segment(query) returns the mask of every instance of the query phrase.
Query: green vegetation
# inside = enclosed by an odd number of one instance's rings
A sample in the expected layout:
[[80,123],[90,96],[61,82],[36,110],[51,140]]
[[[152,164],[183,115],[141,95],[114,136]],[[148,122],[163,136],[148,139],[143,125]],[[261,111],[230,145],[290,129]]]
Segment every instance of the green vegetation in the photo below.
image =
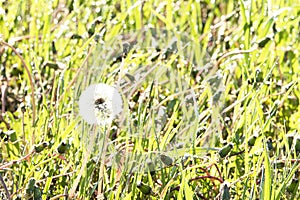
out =
[[[0,158],[0,199],[193,199],[299,199],[300,108],[299,104],[300,92],[299,78],[300,72],[300,5],[290,0],[244,0],[211,1],[205,0],[186,0],[113,1],[70,0],[10,1],[0,0],[0,57],[1,77]],[[118,86],[124,102],[123,114],[107,126],[88,125],[79,115],[78,102],[80,94],[92,83],[105,83]]]

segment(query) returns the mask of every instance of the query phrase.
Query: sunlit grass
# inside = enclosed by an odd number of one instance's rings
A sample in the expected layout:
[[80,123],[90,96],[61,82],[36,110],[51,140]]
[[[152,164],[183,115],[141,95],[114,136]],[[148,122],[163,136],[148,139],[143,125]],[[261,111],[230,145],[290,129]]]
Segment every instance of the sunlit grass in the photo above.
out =
[[[0,199],[58,199],[63,197],[73,199],[155,199],[299,199],[299,163],[300,141],[298,132],[300,112],[299,105],[299,41],[300,5],[289,1],[214,1],[150,1],[38,1],[26,2],[1,1],[0,6],[0,33],[1,101],[2,109],[0,141]],[[124,99],[124,112],[109,126],[88,125],[79,115],[78,102],[80,93],[91,84],[101,82],[116,86]],[[102,147],[107,141],[107,149]]]

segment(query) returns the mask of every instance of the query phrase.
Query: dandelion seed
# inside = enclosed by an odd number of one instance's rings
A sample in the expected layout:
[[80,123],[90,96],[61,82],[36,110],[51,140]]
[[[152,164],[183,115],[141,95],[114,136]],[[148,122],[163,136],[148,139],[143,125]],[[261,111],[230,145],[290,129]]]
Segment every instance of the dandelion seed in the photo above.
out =
[[122,103],[122,98],[118,91],[113,87],[106,84],[101,83],[99,84],[90,85],[81,95],[79,101],[79,113],[87,123],[92,124],[105,125],[111,123],[114,118],[122,111],[123,101]]

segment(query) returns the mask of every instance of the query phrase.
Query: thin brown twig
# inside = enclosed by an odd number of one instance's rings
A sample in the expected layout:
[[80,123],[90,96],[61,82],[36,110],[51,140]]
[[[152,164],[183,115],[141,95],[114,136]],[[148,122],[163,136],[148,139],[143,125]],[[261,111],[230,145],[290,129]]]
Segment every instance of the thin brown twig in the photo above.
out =
[[205,172],[205,174],[210,175],[210,174],[206,168],[199,167],[199,169]]
[[[203,168],[199,168],[204,171],[205,171],[205,172],[207,176],[211,176],[207,169]],[[215,189],[216,189],[216,185],[213,181],[212,184],[214,188]],[[211,166],[215,165],[213,164],[208,167],[206,168],[211,168]]]
[[14,160],[0,166],[0,170],[3,170],[15,164],[27,159],[36,152],[33,151],[23,157],[19,158],[18,160]]
[[236,156],[244,153],[245,151],[246,150],[241,150],[243,151],[235,152],[233,153],[228,156],[229,157]]
[[224,59],[230,56],[241,54],[247,54],[252,52],[257,49],[257,47],[253,47],[253,48],[246,50],[241,50],[231,51],[223,54],[217,61],[215,65],[218,67]]
[[[22,42],[20,41],[25,40],[31,39],[36,37],[35,36],[29,35],[22,35],[24,36],[19,36],[12,38],[9,39],[10,43]],[[39,39],[43,38],[41,37],[43,36],[38,36]]]
[[55,196],[51,198],[49,199],[51,200],[60,199],[60,198],[68,196],[67,194],[60,194]]
[[[223,180],[223,179],[213,176],[209,175],[204,175],[206,176],[198,176],[194,178],[189,179],[188,183],[189,181],[189,183],[193,181],[196,181],[200,179],[210,179],[219,181],[221,183],[225,182]],[[178,186],[172,189],[173,190],[179,190],[180,188],[180,186]],[[204,171],[206,171],[205,169]]]
[[220,183],[224,183],[222,182],[224,181],[219,178],[214,176],[208,175],[204,176],[200,176],[193,178],[190,179],[189,182],[195,181],[201,179],[206,179],[206,178],[219,181]]
[[4,188],[6,195],[8,199],[8,200],[12,200],[11,199],[9,192],[5,183],[2,176],[1,175],[0,173],[0,180]]
[[221,172],[216,163],[212,164],[214,165],[218,172],[219,176],[222,181],[224,181],[222,177],[222,176]]
[[[215,166],[215,167],[217,170],[219,176],[219,180],[223,181],[221,183],[225,182],[224,181],[222,177],[222,175],[216,163],[212,163],[212,164],[207,167],[207,168],[211,168],[211,167]],[[210,173],[206,170],[205,169],[207,176],[211,176]],[[216,187],[215,183],[213,181],[212,183],[214,187],[216,191],[217,190]]]
[[[18,57],[21,61],[27,73],[31,88],[31,92],[32,108],[32,123],[34,126],[36,114],[35,95],[35,92],[34,83],[28,66],[23,58],[14,47],[7,43],[3,41],[0,42],[5,46],[9,47]],[[33,139],[32,143],[34,143],[35,138],[33,133],[32,137]]]

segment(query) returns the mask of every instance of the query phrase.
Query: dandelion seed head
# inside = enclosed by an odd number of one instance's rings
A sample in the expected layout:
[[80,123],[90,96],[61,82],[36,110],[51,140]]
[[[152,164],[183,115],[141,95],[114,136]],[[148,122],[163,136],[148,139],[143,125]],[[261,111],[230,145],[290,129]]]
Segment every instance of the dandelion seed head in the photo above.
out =
[[79,113],[88,124],[92,124],[105,125],[111,123],[112,121],[122,110],[123,105],[122,98],[118,91],[113,87],[106,84],[101,83],[92,85],[91,85],[83,91],[80,97],[79,102]]

